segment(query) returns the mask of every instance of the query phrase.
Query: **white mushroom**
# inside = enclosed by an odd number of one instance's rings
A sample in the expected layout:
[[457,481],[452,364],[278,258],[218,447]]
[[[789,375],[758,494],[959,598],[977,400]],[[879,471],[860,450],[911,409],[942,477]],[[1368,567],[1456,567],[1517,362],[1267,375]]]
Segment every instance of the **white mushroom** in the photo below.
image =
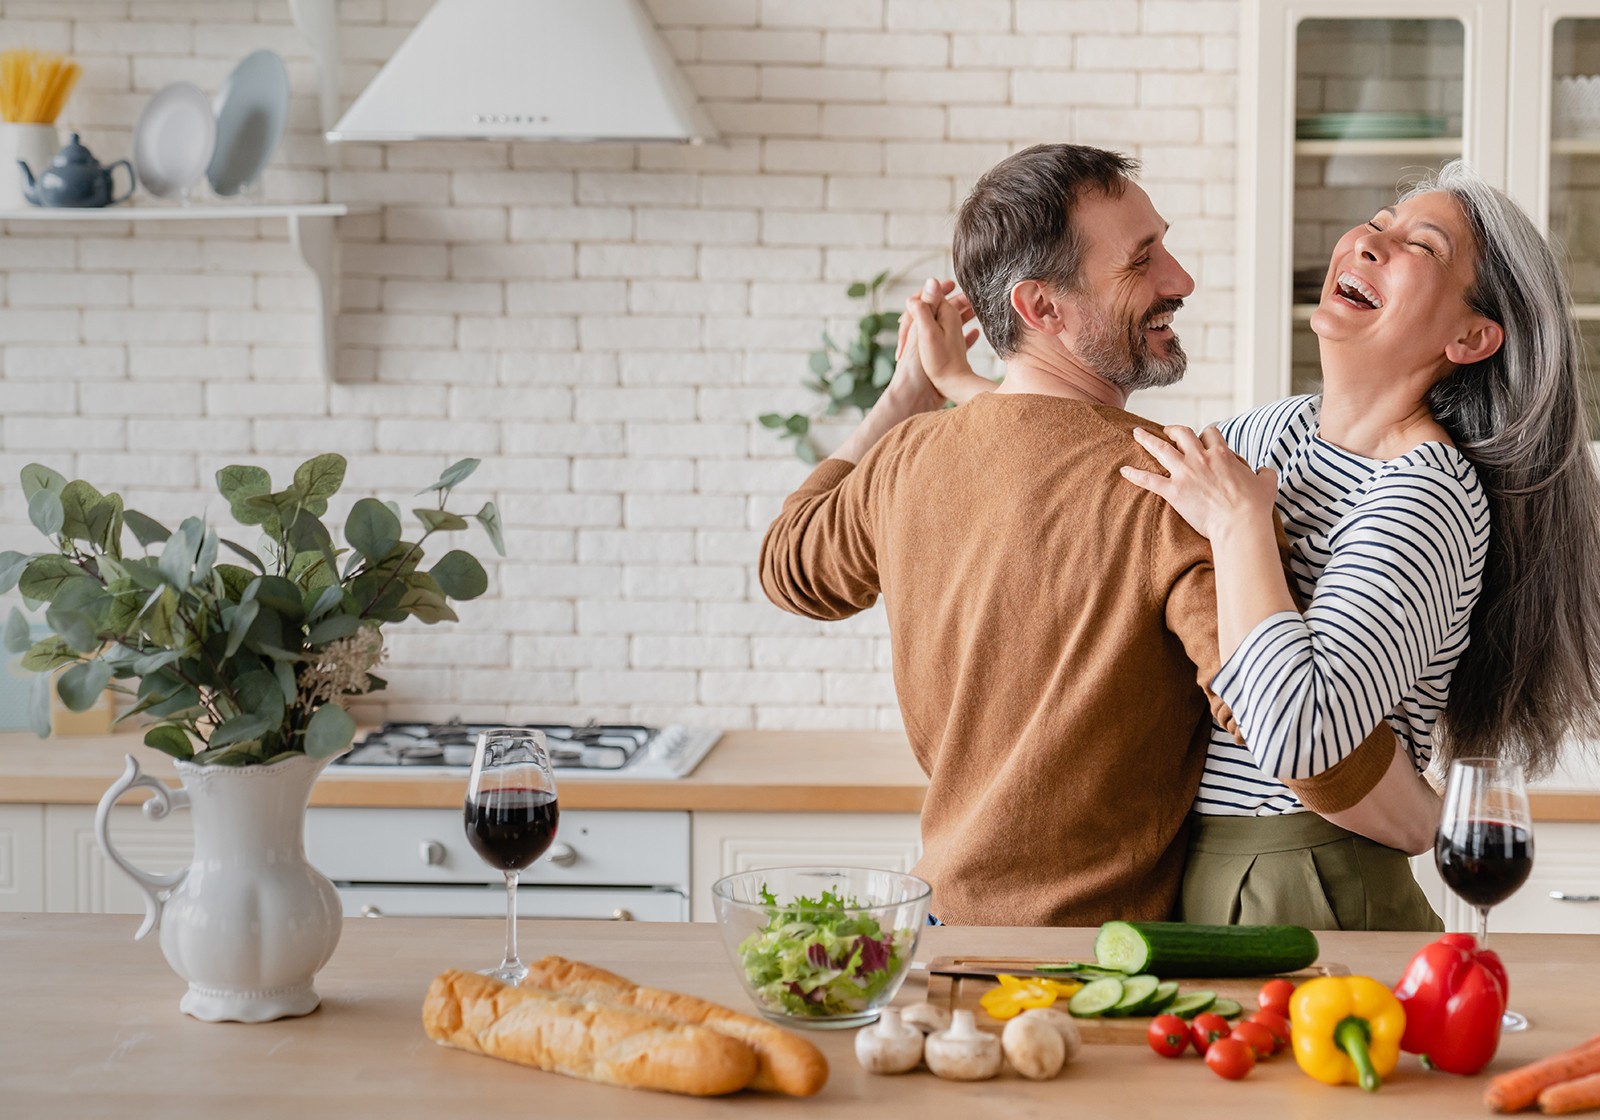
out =
[[855,1051],[859,1064],[871,1074],[894,1074],[909,1071],[917,1066],[923,1056],[923,1035],[919,1030],[902,1022],[900,1012],[892,1007],[883,1011],[878,1021],[860,1030],[855,1037]]
[[1064,1045],[1064,1063],[1069,1064],[1077,1057],[1082,1048],[1082,1038],[1078,1026],[1071,1016],[1053,1008],[1041,1008],[1024,1011],[1019,1018],[1033,1019],[1048,1023],[1061,1035]]
[[1050,1022],[1023,1014],[1008,1022],[1002,1032],[1001,1040],[1005,1058],[1016,1072],[1025,1078],[1038,1081],[1054,1078],[1061,1071],[1066,1059],[1066,1045],[1061,1035]]
[[948,1030],[951,1024],[952,1017],[949,1009],[927,1002],[923,1002],[909,1006],[900,1015],[904,1022],[925,1034]]
[[926,1040],[925,1059],[930,1070],[940,1077],[953,1080],[975,1081],[991,1078],[998,1074],[1002,1063],[1001,1040],[976,1028],[972,1011],[959,1010],[954,1012],[952,1026],[948,1031],[932,1034]]

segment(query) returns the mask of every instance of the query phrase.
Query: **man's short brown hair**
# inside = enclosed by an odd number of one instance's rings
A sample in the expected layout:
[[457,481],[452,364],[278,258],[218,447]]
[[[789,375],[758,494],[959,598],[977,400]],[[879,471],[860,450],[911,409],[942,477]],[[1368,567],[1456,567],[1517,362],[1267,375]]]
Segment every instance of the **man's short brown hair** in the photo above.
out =
[[970,301],[989,344],[1002,359],[1017,352],[1022,325],[1010,302],[1010,290],[1021,280],[1036,280],[1068,293],[1079,286],[1085,239],[1072,218],[1078,201],[1090,191],[1117,199],[1138,170],[1138,161],[1114,152],[1081,145],[1051,144],[1029,147],[1006,158],[983,175],[963,202],[954,228],[953,251],[956,278]]

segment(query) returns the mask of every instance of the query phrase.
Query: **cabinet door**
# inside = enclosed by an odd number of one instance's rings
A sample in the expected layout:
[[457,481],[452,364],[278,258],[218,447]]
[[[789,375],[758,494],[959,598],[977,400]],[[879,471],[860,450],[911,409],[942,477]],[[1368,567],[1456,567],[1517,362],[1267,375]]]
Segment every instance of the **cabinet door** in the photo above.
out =
[[1330,251],[1340,235],[1394,201],[1398,189],[1451,158],[1466,155],[1493,184],[1505,182],[1507,35],[1509,12],[1506,0],[1411,0],[1397,19],[1393,2],[1358,0],[1332,5],[1301,0],[1246,0],[1242,20],[1240,180],[1239,224],[1240,354],[1236,403],[1241,410],[1293,393],[1316,392],[1320,384],[1318,349],[1309,322],[1326,276]]
[[711,883],[726,874],[769,867],[801,865],[860,866],[908,872],[921,856],[919,817],[915,814],[697,813],[692,814],[692,921],[715,921],[710,892]]
[[[1516,7],[1512,41],[1510,166],[1509,191],[1561,251],[1582,337],[1588,374],[1593,379],[1600,368],[1600,0],[1527,0]],[[1593,384],[1590,399],[1590,437],[1600,436],[1600,384]]]
[[[1600,934],[1600,824],[1534,822],[1534,864],[1528,880],[1513,896],[1490,911],[1489,922],[1491,942],[1495,933],[1577,933]],[[1442,915],[1449,930],[1477,932],[1477,912],[1447,890]]]
[[[144,894],[100,852],[94,833],[95,806],[53,805],[45,807],[46,867],[46,909],[53,912],[144,913]],[[118,849],[134,865],[155,874],[166,873],[188,866],[192,858],[192,831],[188,812],[177,813],[159,821],[148,820],[137,806],[113,808],[110,829]]]
[[41,805],[0,805],[0,912],[36,912],[45,910],[44,833],[44,811]]

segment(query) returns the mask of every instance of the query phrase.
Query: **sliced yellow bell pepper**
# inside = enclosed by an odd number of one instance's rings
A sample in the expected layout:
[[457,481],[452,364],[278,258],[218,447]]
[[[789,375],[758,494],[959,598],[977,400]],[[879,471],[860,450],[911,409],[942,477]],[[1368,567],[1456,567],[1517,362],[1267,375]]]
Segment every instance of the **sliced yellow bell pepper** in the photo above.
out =
[[1013,976],[999,976],[1000,986],[990,990],[980,997],[980,1004],[991,1017],[1002,1020],[1013,1018],[1025,1010],[1049,1007],[1056,1001],[1058,993],[1044,984],[1030,980],[1023,980]]
[[1366,1091],[1375,1091],[1397,1064],[1405,1025],[1405,1010],[1387,986],[1369,977],[1321,977],[1298,985],[1289,1002],[1295,1061],[1306,1074],[1329,1085],[1358,1084]]

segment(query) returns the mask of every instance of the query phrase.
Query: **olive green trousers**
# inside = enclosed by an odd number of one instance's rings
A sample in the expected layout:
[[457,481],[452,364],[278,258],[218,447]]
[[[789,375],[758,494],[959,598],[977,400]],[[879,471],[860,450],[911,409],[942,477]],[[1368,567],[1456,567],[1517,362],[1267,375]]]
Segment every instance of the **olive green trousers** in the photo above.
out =
[[1344,829],[1309,811],[1279,816],[1245,817],[1191,815],[1189,844],[1180,905],[1181,920],[1210,924],[1293,924],[1316,930],[1394,930],[1441,931],[1445,928],[1413,876],[1405,854]]

